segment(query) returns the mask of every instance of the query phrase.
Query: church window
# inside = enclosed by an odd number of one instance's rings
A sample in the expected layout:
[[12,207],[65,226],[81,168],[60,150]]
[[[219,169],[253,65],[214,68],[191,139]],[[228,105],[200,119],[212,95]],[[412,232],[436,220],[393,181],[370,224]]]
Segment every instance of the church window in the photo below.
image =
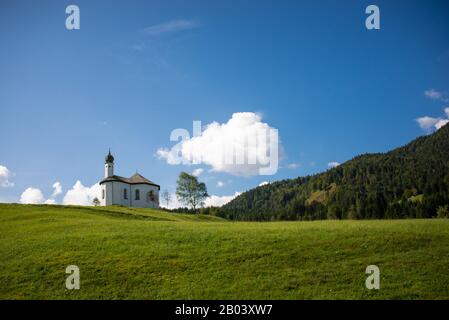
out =
[[135,192],[135,200],[140,200],[140,191],[138,188]]
[[105,191],[106,190],[102,189],[102,199],[105,199]]
[[124,199],[128,199],[127,190],[125,187],[124,192]]

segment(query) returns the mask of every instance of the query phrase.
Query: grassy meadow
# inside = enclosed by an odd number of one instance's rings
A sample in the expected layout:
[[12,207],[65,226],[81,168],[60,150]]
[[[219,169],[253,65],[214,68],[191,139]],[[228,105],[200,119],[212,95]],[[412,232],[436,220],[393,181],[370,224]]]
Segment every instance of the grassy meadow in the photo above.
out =
[[[115,207],[89,207],[0,204],[0,299],[449,299],[449,219],[415,220],[282,222],[230,222],[211,216],[176,214],[157,210]],[[365,285],[365,267],[372,264],[379,266],[381,273],[381,290],[366,290]],[[81,290],[66,290],[65,285],[65,268],[73,264],[81,269]]]

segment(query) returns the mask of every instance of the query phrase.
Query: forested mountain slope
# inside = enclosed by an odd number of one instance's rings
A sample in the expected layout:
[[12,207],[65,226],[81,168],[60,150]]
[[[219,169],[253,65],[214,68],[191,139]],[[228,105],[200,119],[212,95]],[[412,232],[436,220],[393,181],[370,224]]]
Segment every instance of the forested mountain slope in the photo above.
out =
[[420,217],[434,217],[438,207],[449,204],[449,124],[432,134],[420,137],[406,145],[386,153],[360,155],[337,167],[320,174],[275,182],[243,193],[217,211],[217,215],[227,218],[241,220],[284,220],[339,219],[352,218],[356,219]]

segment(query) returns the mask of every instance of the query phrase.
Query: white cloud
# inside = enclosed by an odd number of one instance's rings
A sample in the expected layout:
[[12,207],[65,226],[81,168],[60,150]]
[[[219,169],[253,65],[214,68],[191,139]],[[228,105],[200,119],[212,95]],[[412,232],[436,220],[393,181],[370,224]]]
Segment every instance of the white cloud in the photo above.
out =
[[421,128],[426,130],[429,129],[430,129],[435,126],[435,125],[440,119],[427,116],[426,116],[416,119],[416,120]]
[[441,119],[436,123],[434,124],[436,125],[434,125],[437,130],[438,130],[442,127],[448,123],[449,123],[449,119]]
[[151,26],[147,27],[144,29],[144,33],[148,35],[158,35],[166,33],[179,31],[196,28],[200,25],[197,21],[189,20],[173,20],[164,23]]
[[60,182],[55,182],[52,187],[53,187],[54,190],[51,196],[51,198],[54,198],[59,195],[62,194],[63,190],[62,192],[62,186]]
[[237,192],[233,195],[229,196],[219,196],[213,195],[209,197],[205,200],[204,207],[212,207],[210,206],[220,207],[224,205],[232,200],[236,197],[242,193],[238,192]]
[[[235,192],[235,194],[234,195],[224,196],[210,195],[204,202],[204,207],[216,206],[217,207],[221,206],[229,202],[235,198],[237,196],[241,194],[241,192]],[[168,208],[165,201],[161,199],[160,204],[160,206],[164,208],[173,209],[183,207],[186,205],[180,202],[179,202],[175,194],[171,194],[171,199],[169,203]]]
[[72,188],[72,189],[68,190],[63,199],[63,204],[78,205],[91,206],[94,198],[96,197],[100,200],[101,190],[101,186],[97,183],[90,187],[85,186],[78,180]]
[[434,130],[438,130],[449,122],[449,107],[446,107],[444,110],[446,118],[440,118],[442,117],[437,118],[426,116],[418,118],[416,120],[420,127],[424,130],[428,132],[432,132]]
[[11,187],[15,185],[11,182],[9,180],[12,176],[12,174],[7,167],[0,165],[0,187]]
[[[63,204],[80,205],[84,205],[88,206],[92,205],[92,200],[96,197],[100,199],[101,189],[98,183],[90,187],[86,187],[78,180],[72,188],[68,190],[64,197],[62,202]],[[56,197],[63,193],[62,186],[60,182],[55,182],[52,187],[53,187],[53,192],[51,196],[46,200],[41,190],[36,188],[30,187],[25,190],[22,194],[20,199],[20,203],[31,204],[57,204]]]
[[25,204],[39,204],[44,203],[45,200],[43,194],[40,189],[29,187],[22,194],[20,198],[19,202]]
[[425,96],[431,99],[438,100],[442,98],[443,96],[443,94],[441,92],[437,91],[434,89],[429,89],[424,92]]
[[449,102],[449,98],[448,98],[441,92],[434,89],[429,89],[424,92],[425,96],[433,100],[437,100],[447,102]]
[[329,162],[328,164],[328,168],[334,168],[340,165],[340,163],[338,162],[333,161],[335,162]]
[[160,201],[160,207],[166,208],[169,209],[173,209],[183,207],[185,207],[185,205],[183,204],[177,199],[176,194],[172,193],[174,194],[170,194],[170,200],[168,206],[165,200],[161,198]]
[[175,165],[178,164],[178,159],[175,153],[165,148],[161,148],[157,150],[156,154],[159,159],[165,159],[167,163],[171,165]]
[[214,122],[207,125],[200,136],[196,136],[178,143],[180,150],[179,156],[177,150],[170,150],[162,148],[157,151],[157,156],[162,159],[165,159],[168,164],[178,164],[181,162],[185,164],[196,164],[203,163],[212,167],[212,171],[224,172],[239,176],[250,176],[259,174],[266,169],[270,170],[275,167],[277,171],[278,152],[281,148],[278,138],[277,131],[266,123],[261,121],[261,116],[255,113],[249,112],[242,112],[240,113],[234,113],[231,118],[225,123]]
[[195,169],[192,173],[192,175],[197,177],[201,175],[204,171],[204,169],[200,168]]
[[264,186],[269,184],[269,182],[268,181],[264,181],[262,182],[258,185],[259,187]]
[[217,181],[217,182],[216,186],[219,187],[219,188],[224,186],[226,184],[222,181]]

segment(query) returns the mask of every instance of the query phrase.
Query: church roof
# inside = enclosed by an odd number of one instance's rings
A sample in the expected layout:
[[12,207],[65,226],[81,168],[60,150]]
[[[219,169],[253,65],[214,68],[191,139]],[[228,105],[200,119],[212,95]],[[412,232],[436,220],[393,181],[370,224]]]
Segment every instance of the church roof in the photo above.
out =
[[137,173],[132,176],[133,177],[127,178],[115,175],[106,178],[101,181],[100,180],[100,184],[110,181],[115,181],[122,182],[128,184],[146,184],[155,186],[159,188],[160,189],[159,185],[147,179],[141,175]]

